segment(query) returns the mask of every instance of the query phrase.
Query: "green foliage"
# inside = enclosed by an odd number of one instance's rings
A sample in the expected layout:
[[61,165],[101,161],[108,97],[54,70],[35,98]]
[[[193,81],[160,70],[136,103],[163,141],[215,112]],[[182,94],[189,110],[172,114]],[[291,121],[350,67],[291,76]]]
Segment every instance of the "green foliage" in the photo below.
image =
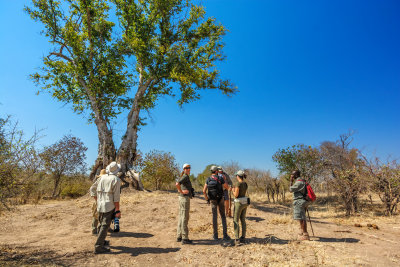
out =
[[210,168],[214,165],[217,166],[216,164],[210,164],[208,165],[207,165],[203,171],[203,172],[198,174],[196,179],[198,184],[201,186],[204,186],[205,182],[206,182],[207,178],[211,176]]
[[141,180],[145,188],[150,189],[156,190],[171,189],[171,185],[175,182],[176,177],[178,177],[179,173],[179,169],[174,156],[170,152],[166,152],[153,150],[146,154],[143,160],[143,166],[141,174]]
[[309,180],[313,179],[321,173],[323,166],[323,162],[320,154],[318,148],[315,148],[301,144],[298,144],[284,149],[280,149],[274,154],[272,158],[278,165],[278,169],[288,177],[292,171],[296,170],[296,169],[300,170],[303,177]]
[[63,183],[60,195],[62,197],[67,197],[76,198],[84,195],[88,192],[90,187],[92,184],[88,178],[87,180],[87,177],[80,175],[81,176],[66,177],[70,179],[68,179]]
[[[142,0],[138,1],[114,0],[32,0],[32,7],[25,7],[25,11],[36,21],[41,22],[44,26],[42,33],[55,48],[43,60],[41,71],[30,76],[43,91],[49,92],[58,101],[72,104],[74,111],[78,113],[88,110],[91,120],[103,120],[108,123],[125,109],[137,110],[137,108],[148,110],[156,106],[157,99],[164,95],[181,95],[177,101],[179,105],[193,101],[200,97],[200,89],[217,89],[227,95],[232,95],[237,89],[230,81],[221,79],[216,64],[224,59],[222,38],[227,30],[213,18],[206,18],[204,8],[185,0]],[[137,124],[142,125],[146,118],[142,117]],[[118,19],[118,23],[109,19],[114,16]],[[136,85],[138,90],[135,94],[131,91]]]
[[[59,101],[72,104],[74,111],[80,113],[89,110],[91,120],[95,118],[94,108],[101,108],[101,115],[107,118],[116,117],[123,109],[127,108],[131,99],[125,95],[131,84],[131,75],[127,72],[125,59],[120,51],[120,40],[112,38],[115,23],[108,20],[110,8],[106,1],[98,0],[87,1],[83,0],[75,1],[32,0],[33,7],[25,7],[25,11],[29,14],[33,20],[41,22],[46,28],[41,32],[49,41],[55,49],[43,58],[43,66],[40,72],[30,75],[36,84],[41,86],[42,90],[48,92]],[[69,7],[65,11],[63,7]]]

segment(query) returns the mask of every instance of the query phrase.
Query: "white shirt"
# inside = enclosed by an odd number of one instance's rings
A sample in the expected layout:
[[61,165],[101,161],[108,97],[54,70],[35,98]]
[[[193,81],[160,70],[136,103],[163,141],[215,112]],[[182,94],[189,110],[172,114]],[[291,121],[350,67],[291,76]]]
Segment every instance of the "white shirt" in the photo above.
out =
[[104,213],[112,211],[115,207],[114,202],[120,202],[120,192],[121,180],[117,176],[113,175],[105,174],[98,178],[95,183],[91,186],[90,191],[91,196],[97,196],[97,208],[98,212]]

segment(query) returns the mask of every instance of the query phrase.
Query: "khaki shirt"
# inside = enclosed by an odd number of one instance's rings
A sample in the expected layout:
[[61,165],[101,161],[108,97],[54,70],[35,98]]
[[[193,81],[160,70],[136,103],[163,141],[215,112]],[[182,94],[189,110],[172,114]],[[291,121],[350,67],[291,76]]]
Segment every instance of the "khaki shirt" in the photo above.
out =
[[91,186],[90,191],[90,196],[97,196],[97,208],[98,212],[104,213],[112,211],[115,207],[114,202],[120,202],[120,192],[121,180],[117,176],[113,175],[106,174],[98,178],[95,183]]

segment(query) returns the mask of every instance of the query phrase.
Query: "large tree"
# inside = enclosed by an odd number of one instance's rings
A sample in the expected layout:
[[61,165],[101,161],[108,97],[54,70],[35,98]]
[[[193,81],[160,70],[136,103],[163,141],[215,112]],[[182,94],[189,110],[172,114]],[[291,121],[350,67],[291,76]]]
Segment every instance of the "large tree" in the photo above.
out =
[[[216,89],[227,95],[235,94],[236,88],[229,80],[221,79],[216,63],[224,60],[222,37],[226,34],[226,29],[213,18],[206,18],[204,7],[193,4],[189,0],[32,0],[32,7],[24,8],[35,21],[40,21],[44,25],[43,33],[53,48],[43,59],[42,70],[31,76],[43,91],[47,91],[58,101],[71,104],[75,112],[87,114],[89,120],[95,123],[98,131],[99,147],[99,154],[92,174],[99,168],[105,167],[110,161],[116,160],[122,164],[123,173],[130,168],[136,156],[137,134],[140,126],[144,125],[146,118],[142,111],[149,111],[156,106],[158,98],[163,95],[178,96],[177,103],[182,105],[200,98],[200,91],[206,89]],[[111,123],[124,111],[128,111],[126,130],[119,148],[115,148]],[[118,21],[111,21],[115,17]]]

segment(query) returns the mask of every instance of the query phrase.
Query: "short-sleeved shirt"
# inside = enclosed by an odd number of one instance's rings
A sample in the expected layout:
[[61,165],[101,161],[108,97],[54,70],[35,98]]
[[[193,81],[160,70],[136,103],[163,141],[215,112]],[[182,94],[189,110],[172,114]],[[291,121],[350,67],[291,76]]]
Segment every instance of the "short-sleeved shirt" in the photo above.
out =
[[238,188],[239,188],[239,194],[237,198],[245,197],[247,189],[248,189],[248,187],[247,183],[243,181],[243,182],[236,181],[233,186],[233,187]]
[[291,186],[290,185],[289,191],[292,192],[293,192],[293,200],[302,199],[306,198],[305,197],[306,191],[306,184],[302,178],[298,178],[295,183]]
[[90,192],[91,196],[97,196],[97,209],[99,213],[104,213],[112,211],[115,207],[114,202],[120,202],[120,193],[121,179],[114,175],[105,174],[98,178],[92,186],[91,185]]
[[177,182],[178,183],[181,185],[182,192],[184,190],[188,190],[189,192],[190,193],[186,195],[182,194],[180,195],[185,196],[191,196],[192,192],[192,186],[189,175],[185,174],[179,178]]

